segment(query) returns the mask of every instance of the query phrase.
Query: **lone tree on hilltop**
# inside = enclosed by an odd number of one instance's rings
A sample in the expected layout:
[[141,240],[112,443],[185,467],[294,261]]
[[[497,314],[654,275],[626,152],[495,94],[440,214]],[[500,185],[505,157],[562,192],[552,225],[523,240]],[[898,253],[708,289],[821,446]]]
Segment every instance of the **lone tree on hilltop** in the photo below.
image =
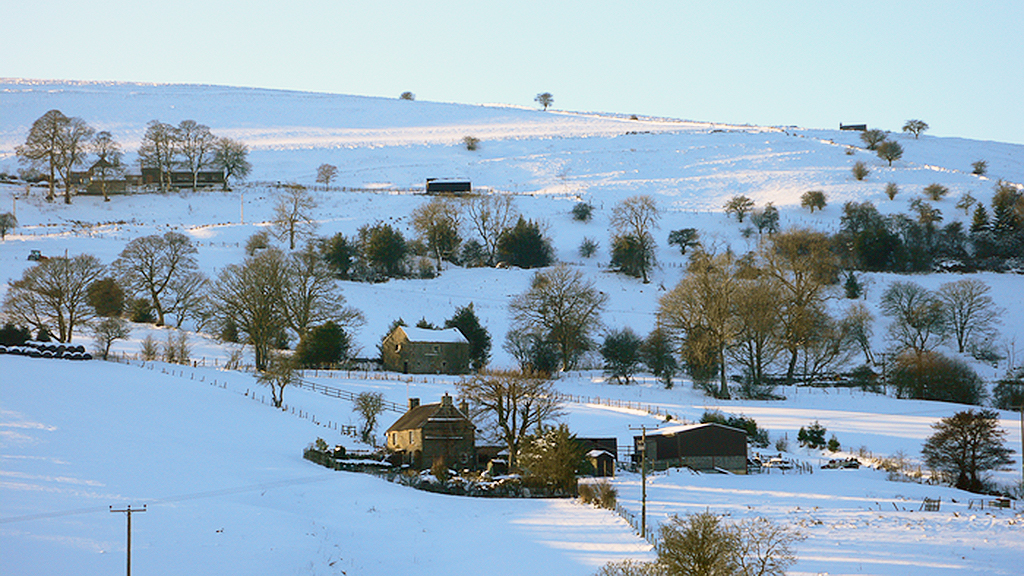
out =
[[985,472],[1013,463],[1010,455],[1014,452],[1003,444],[1007,432],[999,427],[999,414],[992,410],[967,410],[942,419],[933,426],[935,433],[927,439],[922,450],[925,463],[934,470],[949,476],[956,488],[977,492],[984,488],[982,476]]
[[547,92],[538,94],[535,98],[535,101],[541,105],[545,111],[552,105],[554,100],[552,94]]
[[929,125],[924,121],[916,119],[911,119],[906,122],[902,129],[905,132],[913,134],[916,140],[920,134],[929,129]]
[[331,182],[336,178],[338,171],[337,167],[329,164],[324,163],[319,166],[317,170],[316,183],[322,184],[326,187],[329,187]]

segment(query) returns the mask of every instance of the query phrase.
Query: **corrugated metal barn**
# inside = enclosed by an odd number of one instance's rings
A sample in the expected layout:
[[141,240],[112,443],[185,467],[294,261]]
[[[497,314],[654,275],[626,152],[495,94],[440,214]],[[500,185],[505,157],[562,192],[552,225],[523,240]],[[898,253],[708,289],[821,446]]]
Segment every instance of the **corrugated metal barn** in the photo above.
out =
[[[717,470],[740,474],[746,474],[747,454],[747,436],[744,430],[715,423],[678,426],[648,432],[646,440],[646,453],[648,465],[657,470],[661,470],[671,467],[686,467],[696,470],[712,471]],[[642,452],[643,436],[634,436],[634,453],[638,463]]]

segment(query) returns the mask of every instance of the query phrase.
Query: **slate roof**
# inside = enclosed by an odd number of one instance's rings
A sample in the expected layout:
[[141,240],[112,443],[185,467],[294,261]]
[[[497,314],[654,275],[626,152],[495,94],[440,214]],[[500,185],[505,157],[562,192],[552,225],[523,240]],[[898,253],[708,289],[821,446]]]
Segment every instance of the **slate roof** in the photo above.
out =
[[[408,411],[386,430],[388,432],[419,429],[441,409],[443,403],[433,403],[418,406]],[[459,409],[453,406],[453,410],[463,418],[468,421],[468,417],[462,413]]]
[[424,423],[440,409],[442,403],[433,403],[418,406],[408,411],[395,422],[392,426],[388,428],[387,432],[416,429],[421,428]]

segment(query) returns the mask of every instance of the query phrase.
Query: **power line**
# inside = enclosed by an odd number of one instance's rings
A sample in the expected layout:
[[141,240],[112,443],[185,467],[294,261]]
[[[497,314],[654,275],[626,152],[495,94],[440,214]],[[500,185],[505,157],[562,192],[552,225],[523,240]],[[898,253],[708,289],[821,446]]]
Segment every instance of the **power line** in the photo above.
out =
[[[223,496],[255,491],[272,489],[327,480],[333,476],[327,475],[285,480],[241,487],[200,492],[149,500],[147,505],[155,505]],[[62,517],[100,512],[109,510],[109,507],[98,506],[92,507],[50,512],[4,518],[0,518],[1,524]]]

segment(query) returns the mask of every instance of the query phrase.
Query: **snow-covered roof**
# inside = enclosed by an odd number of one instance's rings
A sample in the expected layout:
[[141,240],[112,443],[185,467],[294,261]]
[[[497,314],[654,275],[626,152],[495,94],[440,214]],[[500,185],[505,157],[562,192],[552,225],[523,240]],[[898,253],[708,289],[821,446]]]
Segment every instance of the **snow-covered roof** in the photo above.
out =
[[469,342],[458,329],[454,328],[439,330],[427,329],[403,326],[402,329],[405,333],[411,342],[437,342],[450,343],[454,342],[467,343]]
[[706,427],[715,426],[732,430],[740,431],[746,433],[746,431],[741,429],[713,422],[707,423],[686,424],[659,428],[656,430],[650,430],[647,432],[647,436],[663,435],[671,435],[696,429]]

